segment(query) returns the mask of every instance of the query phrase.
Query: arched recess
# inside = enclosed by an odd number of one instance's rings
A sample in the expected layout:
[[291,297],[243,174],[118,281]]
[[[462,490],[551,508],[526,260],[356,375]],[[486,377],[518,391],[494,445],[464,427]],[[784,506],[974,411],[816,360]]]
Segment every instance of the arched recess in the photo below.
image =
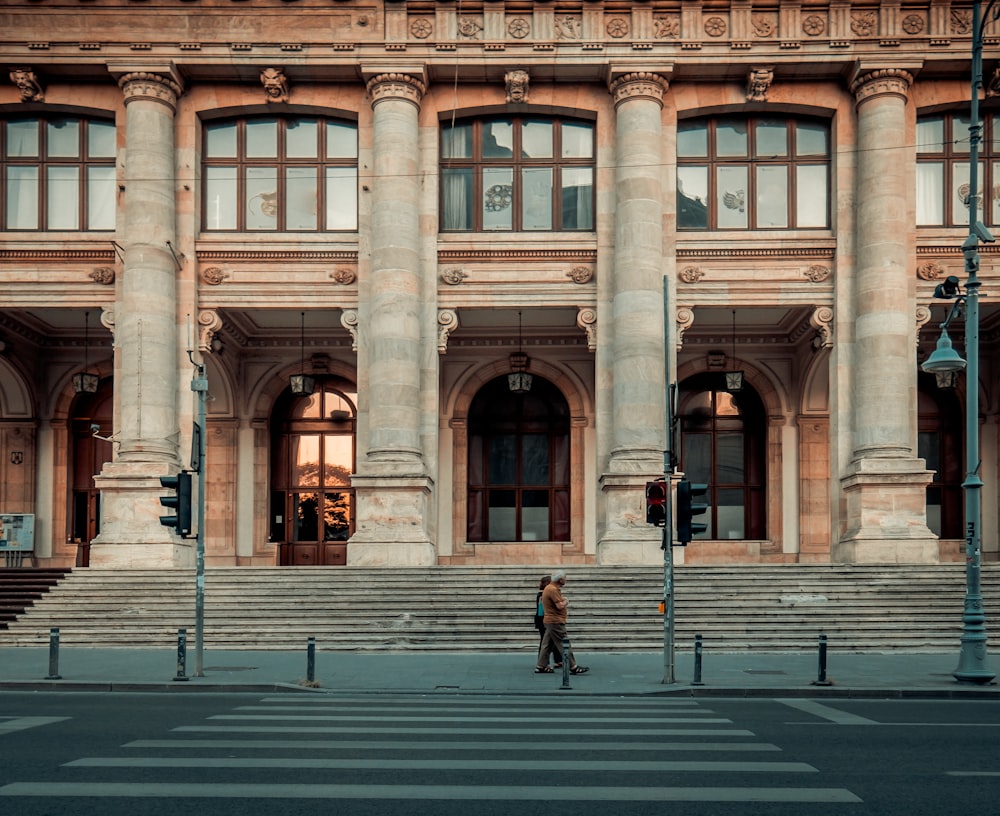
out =
[[798,419],[797,483],[799,492],[798,515],[799,561],[829,562],[833,511],[831,487],[832,451],[830,417],[830,354],[828,350],[822,350],[812,356],[804,372]]
[[0,507],[4,512],[21,513],[36,513],[35,491],[37,460],[36,421],[34,410],[34,401],[27,381],[13,364],[6,359],[0,358]]
[[[449,425],[453,433],[452,462],[453,483],[452,520],[453,551],[457,556],[467,558],[471,564],[476,562],[477,544],[468,541],[469,427],[469,410],[477,393],[491,380],[510,373],[510,362],[504,358],[470,371],[457,385],[452,395]],[[583,556],[585,539],[584,516],[587,485],[584,463],[585,450],[584,435],[588,423],[583,387],[570,372],[532,357],[529,372],[548,381],[561,393],[569,408],[570,424],[570,540],[558,545],[560,555]]]

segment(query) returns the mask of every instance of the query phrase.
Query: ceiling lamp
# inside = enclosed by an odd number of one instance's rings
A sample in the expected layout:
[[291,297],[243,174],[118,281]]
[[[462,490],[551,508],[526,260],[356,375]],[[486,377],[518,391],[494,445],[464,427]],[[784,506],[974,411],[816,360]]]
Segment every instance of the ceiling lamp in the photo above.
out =
[[510,355],[510,364],[512,371],[508,376],[508,388],[513,393],[523,394],[530,391],[533,377],[525,371],[529,363],[527,355],[522,352],[522,314],[519,310],[518,351]]
[[72,382],[74,390],[77,394],[84,393],[94,393],[97,391],[99,382],[99,375],[88,372],[89,326],[89,310],[85,314],[84,364],[83,371],[77,373],[72,376]]
[[312,394],[315,386],[315,378],[305,373],[304,354],[304,311],[300,313],[300,373],[291,375],[290,378],[290,387],[293,394],[297,396],[308,396]]
[[[744,372],[741,370],[725,371],[725,376],[726,390],[731,393],[737,393],[742,391],[744,379]],[[736,312],[733,308],[732,315],[732,355],[730,359],[731,364],[735,364],[736,354]]]

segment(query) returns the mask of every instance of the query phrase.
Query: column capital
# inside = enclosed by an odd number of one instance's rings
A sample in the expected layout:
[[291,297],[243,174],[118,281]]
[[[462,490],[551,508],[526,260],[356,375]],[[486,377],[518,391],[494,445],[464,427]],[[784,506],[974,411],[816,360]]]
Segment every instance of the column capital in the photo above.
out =
[[423,79],[413,74],[394,71],[387,71],[372,76],[367,82],[366,88],[371,98],[371,103],[373,108],[380,102],[386,99],[398,99],[410,102],[419,108],[423,96],[426,91],[426,84]]
[[609,83],[609,90],[613,97],[616,109],[623,102],[634,99],[646,99],[654,101],[662,107],[663,98],[669,86],[669,79],[659,72],[647,71],[635,71],[613,77]]
[[859,66],[850,83],[850,91],[854,96],[858,105],[872,98],[887,95],[893,95],[901,97],[905,102],[908,98],[910,88],[914,79],[913,73],[905,68],[895,67],[870,68]]
[[123,73],[118,77],[118,83],[124,95],[124,101],[126,105],[137,100],[155,101],[165,105],[176,113],[177,101],[183,90],[181,83],[170,75],[141,70],[136,70]]

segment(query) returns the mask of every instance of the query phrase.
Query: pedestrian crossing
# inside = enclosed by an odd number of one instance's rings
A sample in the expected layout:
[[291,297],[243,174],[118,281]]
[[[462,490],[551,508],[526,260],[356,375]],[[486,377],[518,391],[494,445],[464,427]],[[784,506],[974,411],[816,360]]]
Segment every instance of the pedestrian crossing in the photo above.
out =
[[408,805],[413,802],[544,802],[553,798],[555,778],[559,802],[576,803],[712,802],[721,803],[851,804],[862,801],[847,789],[816,784],[821,775],[815,766],[785,757],[779,746],[758,740],[754,733],[713,712],[710,701],[658,698],[553,698],[438,695],[316,695],[266,697],[172,728],[170,732],[124,743],[113,755],[79,757],[63,763],[58,780],[12,781],[0,786],[0,811],[5,797],[41,797],[246,800],[332,800],[379,803],[366,812],[390,814],[431,813]]

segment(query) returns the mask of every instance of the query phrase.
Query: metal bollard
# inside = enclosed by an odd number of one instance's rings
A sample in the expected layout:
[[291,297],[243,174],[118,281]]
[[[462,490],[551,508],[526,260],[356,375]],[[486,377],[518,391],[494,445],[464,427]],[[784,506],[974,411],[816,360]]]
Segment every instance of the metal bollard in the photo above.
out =
[[309,637],[307,643],[307,672],[306,677],[308,683],[315,683],[315,654],[316,642],[315,637]]
[[694,676],[691,685],[698,686],[704,685],[702,681],[702,660],[703,644],[702,635],[698,634],[695,636],[694,655]]
[[562,642],[562,684],[559,690],[571,689],[569,678],[570,676],[570,666],[571,662],[570,655],[570,645],[568,637],[563,637]]
[[186,675],[186,656],[187,632],[185,628],[178,628],[177,659],[177,673],[173,679],[175,681],[186,681],[189,679]]
[[822,686],[829,686],[833,683],[828,680],[826,675],[827,669],[827,636],[820,633],[818,647],[818,659],[819,663],[818,670],[818,678],[810,684]]
[[59,657],[59,651],[60,631],[58,627],[50,627],[49,654],[49,675],[44,679],[51,680],[55,680],[62,679],[58,669]]

